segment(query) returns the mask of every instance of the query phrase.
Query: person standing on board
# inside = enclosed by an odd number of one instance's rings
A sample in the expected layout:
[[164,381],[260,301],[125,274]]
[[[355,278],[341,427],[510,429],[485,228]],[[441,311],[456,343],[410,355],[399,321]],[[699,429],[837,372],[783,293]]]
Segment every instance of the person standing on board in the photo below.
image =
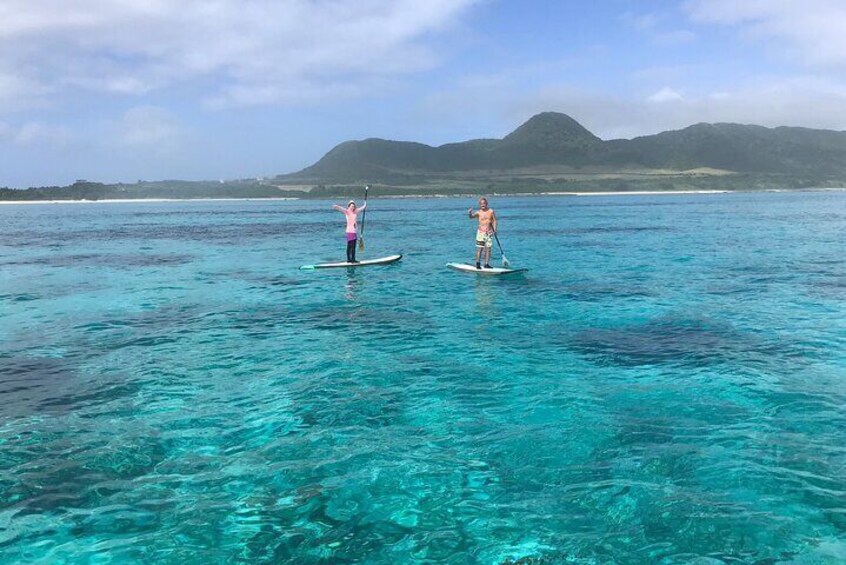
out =
[[478,218],[478,226],[476,237],[475,265],[478,270],[482,268],[481,262],[484,261],[484,268],[491,268],[490,263],[490,258],[494,235],[497,229],[497,219],[494,211],[489,207],[487,199],[483,197],[478,200],[479,206],[479,210],[474,212],[472,208],[467,209],[469,219]]
[[364,211],[366,207],[366,202],[362,207],[358,208],[353,200],[350,200],[346,208],[334,204],[332,208],[345,214],[346,220],[346,237],[347,245],[346,249],[347,257],[347,262],[352,263],[357,263],[356,257],[357,227],[358,227],[357,220],[358,213]]

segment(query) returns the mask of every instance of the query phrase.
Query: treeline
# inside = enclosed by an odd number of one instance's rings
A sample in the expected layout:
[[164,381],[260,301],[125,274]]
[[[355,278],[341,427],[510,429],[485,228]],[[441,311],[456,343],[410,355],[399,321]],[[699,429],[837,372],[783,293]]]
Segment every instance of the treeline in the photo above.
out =
[[[599,192],[713,190],[741,191],[782,189],[793,190],[812,188],[838,188],[846,186],[846,182],[836,178],[812,175],[801,176],[769,174],[732,174],[728,175],[685,175],[673,177],[637,178],[550,179],[515,177],[499,180],[468,180],[430,179],[415,185],[382,183],[371,185],[369,195],[373,197],[428,195],[449,196],[471,194],[535,194],[553,192]],[[257,181],[202,182],[182,181],[141,182],[134,184],[109,184],[81,181],[65,187],[38,187],[26,189],[0,188],[0,200],[11,201],[65,200],[90,201],[121,199],[155,199],[276,198],[283,197],[306,198],[331,198],[363,195],[363,183],[322,184],[310,187],[282,188]]]
[[144,199],[161,198],[172,199],[225,198],[249,198],[300,197],[308,194],[300,190],[281,190],[274,186],[255,181],[229,181],[225,182],[205,181],[171,181],[141,182],[133,184],[108,184],[84,181],[79,181],[69,186],[54,186],[20,189],[0,188],[0,200],[12,201],[45,200],[81,200]]
[[[689,175],[673,177],[621,179],[617,178],[568,180],[514,177],[510,179],[491,181],[468,181],[452,182],[440,180],[414,186],[383,184],[371,185],[369,196],[392,196],[435,195],[446,196],[470,194],[537,194],[553,192],[619,192],[709,190],[742,191],[767,190],[796,190],[814,188],[840,188],[846,186],[843,180],[814,175],[794,176],[771,174],[733,174],[705,176]],[[344,197],[363,193],[363,184],[317,185],[308,193],[308,197],[319,198]]]

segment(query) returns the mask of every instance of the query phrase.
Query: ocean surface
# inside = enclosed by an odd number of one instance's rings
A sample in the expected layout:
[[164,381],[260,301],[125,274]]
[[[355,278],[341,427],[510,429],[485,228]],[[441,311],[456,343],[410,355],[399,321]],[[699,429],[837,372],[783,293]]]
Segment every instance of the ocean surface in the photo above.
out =
[[448,271],[446,261],[471,261],[475,226],[465,217],[470,198],[370,200],[365,231],[366,259],[402,251],[404,259],[393,266],[306,272],[299,265],[344,258],[344,218],[325,201],[251,201],[0,205],[0,563],[103,563],[492,564],[843,564],[846,556],[846,192],[687,195],[494,197],[503,246],[512,265],[531,269],[524,277],[489,279]]

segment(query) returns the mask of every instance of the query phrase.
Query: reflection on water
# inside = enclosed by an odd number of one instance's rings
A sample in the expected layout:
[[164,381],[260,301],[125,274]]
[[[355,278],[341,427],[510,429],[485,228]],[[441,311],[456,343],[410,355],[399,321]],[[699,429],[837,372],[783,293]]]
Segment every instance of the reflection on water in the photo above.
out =
[[348,268],[344,269],[346,273],[345,296],[346,300],[355,301],[357,297],[357,293],[362,282],[358,277],[358,268]]
[[476,305],[480,323],[484,324],[486,321],[490,321],[496,318],[498,314],[496,308],[496,296],[492,289],[492,285],[500,282],[483,276],[472,275],[476,279],[474,284]]

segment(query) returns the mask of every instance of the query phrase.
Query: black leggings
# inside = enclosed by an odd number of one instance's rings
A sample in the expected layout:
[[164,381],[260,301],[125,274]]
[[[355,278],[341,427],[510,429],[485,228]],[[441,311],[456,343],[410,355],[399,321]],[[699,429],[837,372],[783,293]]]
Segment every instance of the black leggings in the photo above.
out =
[[357,240],[353,239],[348,241],[346,250],[347,256],[347,262],[356,262],[356,255],[355,257],[356,250],[356,246]]

